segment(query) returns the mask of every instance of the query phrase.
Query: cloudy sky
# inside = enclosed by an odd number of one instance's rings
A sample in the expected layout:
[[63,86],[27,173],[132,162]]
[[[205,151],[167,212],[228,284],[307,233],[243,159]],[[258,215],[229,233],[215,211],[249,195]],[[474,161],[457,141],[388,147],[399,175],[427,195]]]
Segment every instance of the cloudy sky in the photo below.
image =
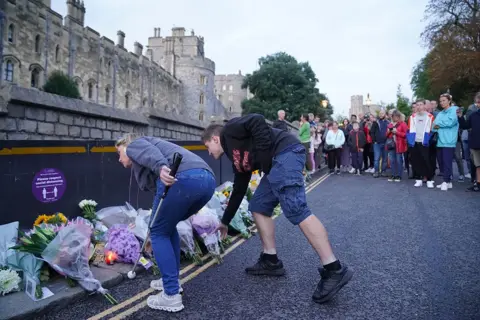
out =
[[[172,27],[184,27],[189,31],[193,28],[197,34],[205,37],[205,55],[216,62],[216,74],[236,73],[240,70],[245,74],[256,70],[259,57],[281,51],[287,52],[301,61],[309,61],[319,80],[318,88],[327,94],[337,114],[347,114],[351,95],[370,93],[373,102],[394,102],[397,85],[401,84],[408,98],[412,95],[409,84],[411,71],[416,62],[424,56],[425,50],[421,45],[419,36],[424,27],[423,14],[427,0],[346,0],[342,1],[326,0],[210,0],[206,1],[190,0],[162,1],[154,0],[84,0],[86,8],[85,24],[116,42],[117,29],[126,32],[125,46],[133,52],[133,44],[136,40],[145,46],[155,27],[161,27],[163,36],[169,35]],[[66,15],[66,0],[52,0],[52,8],[62,15]]]

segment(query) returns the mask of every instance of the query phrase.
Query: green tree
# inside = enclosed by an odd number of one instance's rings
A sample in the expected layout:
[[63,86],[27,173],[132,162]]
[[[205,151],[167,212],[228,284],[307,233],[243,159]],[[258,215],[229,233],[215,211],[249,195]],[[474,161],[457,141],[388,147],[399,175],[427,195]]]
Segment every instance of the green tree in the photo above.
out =
[[316,85],[319,81],[308,62],[299,62],[293,57],[283,52],[279,52],[259,59],[259,69],[246,76],[242,88],[248,88],[254,96],[251,99],[242,101],[243,114],[254,113],[258,113],[263,115],[268,119],[273,120],[277,118],[277,111],[281,109],[285,110],[287,120],[292,121],[298,120],[302,114],[308,113],[312,113],[318,116],[323,120],[330,118],[334,110],[330,102],[325,109],[321,104],[321,100],[329,100],[325,94],[320,93]]
[[67,75],[60,71],[53,71],[43,87],[43,91],[67,97],[77,99],[81,99],[80,93],[76,83],[71,79]]
[[396,109],[405,115],[405,117],[409,117],[411,114],[411,108],[409,100],[402,92],[401,85],[398,85],[397,90],[397,99],[395,107]]

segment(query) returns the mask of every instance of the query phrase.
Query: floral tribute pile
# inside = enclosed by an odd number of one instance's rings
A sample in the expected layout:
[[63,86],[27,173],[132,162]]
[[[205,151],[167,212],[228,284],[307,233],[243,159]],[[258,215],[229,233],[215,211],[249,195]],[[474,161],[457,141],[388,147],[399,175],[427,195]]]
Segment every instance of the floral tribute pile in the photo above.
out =
[[[7,233],[4,242],[0,237],[0,295],[23,290],[26,275],[35,280],[37,284],[34,296],[38,299],[42,298],[42,284],[57,276],[65,277],[71,286],[78,284],[88,291],[101,293],[112,304],[118,303],[93,275],[90,269],[90,265],[122,263],[133,264],[139,259],[145,269],[151,269],[155,275],[159,273],[147,238],[148,224],[151,217],[151,210],[134,209],[128,202],[123,206],[107,207],[97,211],[98,203],[93,200],[84,199],[78,203],[82,215],[70,220],[63,213],[45,214],[39,215],[34,221],[30,230],[19,230],[17,222],[0,226],[0,234]],[[221,255],[225,248],[231,241],[231,236],[221,242],[219,233],[215,231],[219,224],[230,197],[233,185],[230,181],[217,188],[215,193],[205,207],[188,219],[179,223],[177,229],[180,236],[182,257],[199,265],[204,263],[209,256],[221,263]],[[229,227],[229,235],[239,235],[247,239],[252,235],[249,227],[253,226],[253,218],[248,209],[248,203],[260,182],[261,178],[257,170],[252,176],[248,191]],[[140,252],[143,241],[148,241],[145,252]],[[277,207],[276,214],[280,214]]]

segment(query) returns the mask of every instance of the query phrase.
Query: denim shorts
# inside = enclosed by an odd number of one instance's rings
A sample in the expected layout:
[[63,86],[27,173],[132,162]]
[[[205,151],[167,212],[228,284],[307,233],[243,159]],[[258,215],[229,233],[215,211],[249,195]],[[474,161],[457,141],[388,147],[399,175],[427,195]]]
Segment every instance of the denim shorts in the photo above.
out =
[[280,203],[283,213],[294,226],[299,224],[312,214],[307,204],[303,172],[306,160],[306,150],[300,143],[277,155],[273,158],[272,167],[269,174],[263,177],[252,198],[249,205],[249,210],[267,216],[272,216],[274,208]]

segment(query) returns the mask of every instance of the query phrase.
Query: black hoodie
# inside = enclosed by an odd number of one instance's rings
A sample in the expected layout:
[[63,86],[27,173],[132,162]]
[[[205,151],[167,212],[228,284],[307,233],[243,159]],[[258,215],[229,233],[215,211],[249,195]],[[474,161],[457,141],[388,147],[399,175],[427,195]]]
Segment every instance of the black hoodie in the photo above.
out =
[[242,117],[235,118],[226,123],[221,133],[220,139],[222,147],[226,156],[233,163],[234,177],[234,181],[233,190],[229,202],[222,219],[223,224],[228,225],[238,209],[245,194],[253,171],[260,170],[266,174],[270,172],[273,157],[292,146],[301,143],[294,135],[282,130],[270,128],[262,115],[256,114],[250,114]]

